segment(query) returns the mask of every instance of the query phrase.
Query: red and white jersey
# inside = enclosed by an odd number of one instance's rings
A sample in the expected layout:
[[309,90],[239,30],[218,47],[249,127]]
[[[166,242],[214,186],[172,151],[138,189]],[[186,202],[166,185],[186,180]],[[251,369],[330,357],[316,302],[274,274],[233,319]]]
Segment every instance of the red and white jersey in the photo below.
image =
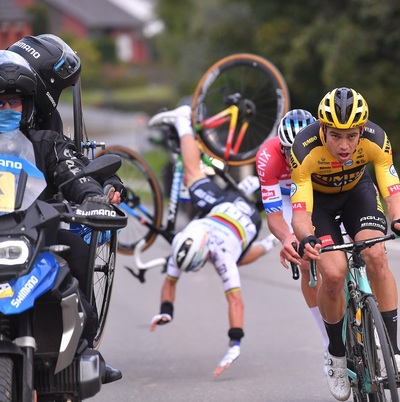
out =
[[256,159],[256,167],[258,176],[260,181],[262,200],[266,214],[281,211],[283,210],[283,203],[282,198],[289,199],[290,195],[291,179],[291,174],[290,167],[282,151],[279,137],[273,137],[264,143],[257,152]]

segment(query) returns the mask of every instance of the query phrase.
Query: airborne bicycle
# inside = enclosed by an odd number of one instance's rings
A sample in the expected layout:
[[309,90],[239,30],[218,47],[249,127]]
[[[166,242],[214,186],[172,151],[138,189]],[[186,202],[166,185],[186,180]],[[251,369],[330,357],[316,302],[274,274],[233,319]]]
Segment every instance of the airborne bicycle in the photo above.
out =
[[[220,60],[209,68],[200,80],[193,95],[192,112],[192,122],[202,154],[202,163],[207,166],[229,186],[237,187],[237,183],[228,172],[229,166],[239,166],[254,162],[256,153],[262,142],[275,135],[279,122],[290,106],[289,92],[283,76],[273,64],[260,56],[242,53],[229,56]],[[139,273],[131,272],[143,282],[146,269],[155,266],[165,264],[165,259],[157,259],[145,265],[140,259],[140,253],[150,247],[154,242],[158,235],[162,235],[168,242],[172,242],[175,232],[180,199],[179,194],[182,187],[183,170],[179,147],[173,133],[169,133],[170,147],[174,155],[173,179],[168,204],[167,221],[163,222],[164,207],[162,190],[154,171],[144,158],[135,151],[119,146],[110,146],[97,154],[111,153],[119,155],[122,160],[122,166],[118,173],[128,191],[127,200],[121,205],[128,216],[128,225],[119,233],[118,251],[129,254],[134,254]]]

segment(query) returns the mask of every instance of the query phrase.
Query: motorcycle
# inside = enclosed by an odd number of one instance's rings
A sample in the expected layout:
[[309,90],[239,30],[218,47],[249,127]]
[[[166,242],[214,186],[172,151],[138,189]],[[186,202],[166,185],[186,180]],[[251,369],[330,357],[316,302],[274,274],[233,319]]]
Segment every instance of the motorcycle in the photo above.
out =
[[[53,244],[56,234],[61,222],[68,224],[72,222],[93,227],[121,228],[126,225],[126,216],[117,206],[107,205],[108,210],[101,216],[80,206],[74,206],[60,199],[53,204],[37,199],[47,185],[44,176],[36,167],[32,143],[18,130],[0,135],[0,402],[71,401],[79,401],[92,397],[100,391],[105,372],[105,363],[99,351],[89,348],[86,340],[80,338],[87,319],[78,285],[62,255],[67,246]],[[94,160],[69,181],[91,175],[114,174],[121,164],[119,157],[110,155]]]

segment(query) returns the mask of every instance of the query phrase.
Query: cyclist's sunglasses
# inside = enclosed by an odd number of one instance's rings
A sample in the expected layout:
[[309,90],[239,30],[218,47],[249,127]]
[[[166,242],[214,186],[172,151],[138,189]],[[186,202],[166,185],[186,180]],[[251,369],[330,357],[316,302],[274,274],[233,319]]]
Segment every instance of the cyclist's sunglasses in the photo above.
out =
[[16,108],[22,105],[22,98],[15,98],[11,99],[0,99],[0,110],[5,108],[6,104],[7,104],[12,108]]

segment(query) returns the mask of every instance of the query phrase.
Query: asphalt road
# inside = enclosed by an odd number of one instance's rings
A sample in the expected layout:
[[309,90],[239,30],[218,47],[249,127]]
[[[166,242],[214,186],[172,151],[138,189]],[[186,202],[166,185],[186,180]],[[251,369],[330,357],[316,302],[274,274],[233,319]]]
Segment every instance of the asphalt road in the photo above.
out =
[[[150,318],[159,311],[159,297],[163,276],[157,268],[147,272],[147,282],[141,285],[123,266],[134,267],[133,258],[119,255],[112,302],[104,339],[100,348],[108,363],[117,367],[123,371],[123,379],[113,384],[104,385],[100,393],[90,400],[98,402],[126,401],[145,402],[289,402],[334,401],[327,388],[323,371],[323,351],[322,340],[300,291],[300,282],[291,279],[291,273],[280,266],[277,248],[252,265],[241,268],[242,287],[245,306],[245,337],[242,342],[241,356],[216,380],[211,373],[226,351],[228,342],[227,333],[228,329],[227,306],[219,278],[210,265],[206,265],[200,272],[184,274],[178,285],[174,321],[166,326],[160,327],[154,332],[149,331]],[[145,260],[169,253],[166,241],[160,240],[145,256]],[[396,253],[395,248],[389,246],[389,256],[399,284],[400,276],[395,267]]]
[[[123,380],[103,386],[99,394],[88,401],[93,402],[309,402],[326,402],[335,400],[329,393],[323,371],[323,347],[321,337],[302,296],[300,282],[291,279],[291,273],[280,265],[278,248],[252,264],[241,268],[242,289],[245,306],[245,336],[243,340],[239,359],[216,380],[211,373],[228,348],[228,325],[227,306],[219,278],[210,265],[206,265],[200,272],[184,274],[178,284],[174,322],[159,328],[154,332],[149,332],[149,323],[153,315],[159,312],[159,299],[163,276],[157,268],[147,272],[146,283],[142,284],[125,269],[125,265],[134,267],[133,257],[118,255],[115,282],[110,310],[104,338],[100,350],[108,363],[122,370]],[[120,144],[141,151],[148,145],[147,116],[140,113],[131,114],[100,110],[85,109],[85,120],[89,135],[98,141],[105,141],[109,145]],[[392,268],[400,287],[400,275],[397,256],[400,249],[400,241],[388,243],[388,254]],[[162,238],[143,255],[145,260],[168,254],[168,244]],[[64,118],[64,128],[70,129],[68,118]]]

